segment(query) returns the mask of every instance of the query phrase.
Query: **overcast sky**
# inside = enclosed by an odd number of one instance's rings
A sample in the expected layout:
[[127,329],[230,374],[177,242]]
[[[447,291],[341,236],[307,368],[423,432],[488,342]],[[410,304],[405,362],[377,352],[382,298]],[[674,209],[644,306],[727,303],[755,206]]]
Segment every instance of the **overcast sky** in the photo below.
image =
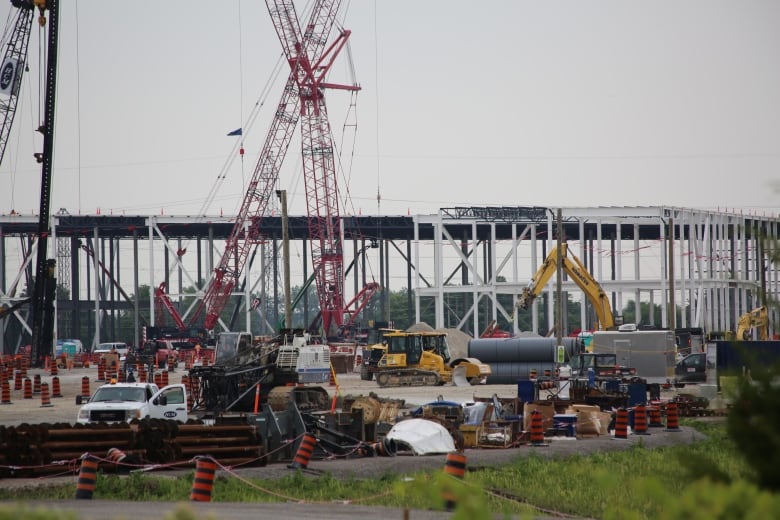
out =
[[[460,205],[624,206],[663,205],[778,213],[780,193],[774,186],[780,176],[780,3],[774,0],[551,1],[363,0],[342,3],[344,26],[352,30],[351,59],[361,91],[354,100],[345,92],[329,91],[327,99],[334,138],[341,153],[342,213],[384,214],[435,213],[439,208]],[[189,215],[200,213],[213,187],[219,188],[208,214],[236,212],[288,72],[285,68],[271,86],[281,48],[261,0],[183,0],[153,1],[62,0],[52,213],[63,207],[75,214],[106,213]],[[30,43],[30,64],[11,137],[0,170],[0,214],[38,212],[40,169],[31,156],[43,146],[34,130],[40,121],[39,36],[36,28]],[[292,143],[281,177],[281,187],[289,191],[290,214],[305,214],[298,143]],[[350,82],[348,54],[340,55],[330,80]],[[245,160],[231,162],[239,139],[225,134],[244,126]],[[255,123],[247,124],[254,105],[263,104]],[[1,22],[11,8],[9,0],[0,3]],[[225,180],[215,184],[225,167]]]

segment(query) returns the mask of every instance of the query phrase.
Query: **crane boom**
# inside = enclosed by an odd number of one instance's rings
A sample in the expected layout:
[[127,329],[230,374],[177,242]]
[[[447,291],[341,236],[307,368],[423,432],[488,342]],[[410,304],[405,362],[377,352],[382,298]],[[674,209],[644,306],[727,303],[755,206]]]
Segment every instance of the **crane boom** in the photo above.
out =
[[[261,238],[259,227],[262,217],[269,215],[269,205],[274,194],[279,172],[298,121],[300,104],[297,79],[298,69],[294,66],[288,78],[254,171],[221,258],[203,298],[191,316],[190,323],[196,323],[205,310],[204,329],[213,330],[238,281],[247,261],[251,249]],[[282,41],[288,63],[294,61],[293,49],[298,45],[308,46],[301,33],[294,7],[293,2],[276,2],[272,5],[266,2],[277,33]],[[312,30],[307,36],[319,40],[320,35]],[[313,46],[312,52],[321,52],[323,44]],[[316,6],[311,16],[316,17]]]
[[[585,294],[593,306],[600,325],[600,330],[609,330],[615,327],[614,317],[608,297],[600,285],[591,275],[586,268],[576,256],[569,254],[567,244],[563,243],[560,248],[560,256],[563,269]],[[559,252],[555,247],[550,252],[542,265],[534,275],[527,286],[523,289],[516,305],[523,310],[529,308],[535,299],[542,291],[552,276],[556,271]]]
[[346,43],[349,32],[343,31],[332,45],[325,47],[340,5],[339,0],[318,0],[314,5],[307,25],[302,34],[293,2],[289,0],[266,0],[267,7],[291,70],[283,94],[231,233],[226,243],[226,248],[202,301],[191,317],[191,323],[197,321],[205,308],[204,328],[213,330],[246,264],[251,247],[261,239],[260,222],[269,212],[269,204],[275,192],[278,175],[299,118],[303,118],[302,133],[302,149],[314,275],[326,334],[332,322],[342,324],[344,312],[342,238],[332,141],[322,88],[356,89],[360,88],[326,83],[324,79],[336,55]]
[[0,117],[2,117],[2,125],[0,129],[0,164],[2,162],[15,115],[23,72],[26,65],[28,47],[34,13],[34,6],[32,0],[13,0],[12,5],[17,8],[14,25],[7,43],[0,68]]

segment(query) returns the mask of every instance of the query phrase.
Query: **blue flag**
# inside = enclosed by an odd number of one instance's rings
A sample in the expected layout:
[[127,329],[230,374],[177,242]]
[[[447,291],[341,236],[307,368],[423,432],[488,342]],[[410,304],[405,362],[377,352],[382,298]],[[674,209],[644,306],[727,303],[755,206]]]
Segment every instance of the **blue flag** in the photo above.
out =
[[242,134],[242,128],[239,128],[227,134],[227,136],[241,136]]

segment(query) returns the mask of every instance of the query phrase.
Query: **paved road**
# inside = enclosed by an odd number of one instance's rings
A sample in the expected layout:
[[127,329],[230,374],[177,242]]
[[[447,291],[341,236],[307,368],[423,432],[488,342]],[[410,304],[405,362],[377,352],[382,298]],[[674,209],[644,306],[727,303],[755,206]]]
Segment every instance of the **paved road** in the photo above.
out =
[[35,507],[44,507],[60,511],[68,511],[78,513],[80,520],[108,520],[119,517],[118,511],[125,517],[140,518],[147,520],[155,520],[162,519],[176,511],[185,508],[195,513],[199,519],[218,518],[234,520],[255,520],[259,518],[283,518],[287,520],[359,519],[383,520],[388,519],[435,520],[451,518],[451,513],[430,511],[406,511],[396,508],[385,508],[346,504],[285,504],[214,503],[136,502],[92,500],[79,500],[44,501],[37,502]]

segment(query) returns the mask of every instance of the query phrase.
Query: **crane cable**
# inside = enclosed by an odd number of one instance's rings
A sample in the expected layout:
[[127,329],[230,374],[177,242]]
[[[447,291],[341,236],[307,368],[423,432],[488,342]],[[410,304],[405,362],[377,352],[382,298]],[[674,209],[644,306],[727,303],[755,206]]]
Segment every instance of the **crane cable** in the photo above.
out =
[[263,87],[242,129],[242,140],[235,143],[217,175],[213,185],[198,213],[198,217],[204,217],[216,198],[217,193],[227,176],[227,174],[235,159],[243,144],[243,139],[249,133],[266,102],[271,88],[286,62],[281,54],[274,68],[271,76]]
[[[238,0],[237,4],[238,14],[238,29],[239,51],[239,122],[243,116],[243,42],[241,18],[241,0]],[[241,163],[241,172],[242,186],[246,186],[245,176],[244,151],[243,127],[239,127],[240,133],[240,140],[239,155]]]
[[[342,125],[342,133],[339,145],[332,143],[337,150],[335,157],[338,163],[338,169],[345,188],[341,196],[344,207],[349,209],[353,215],[358,215],[350,189],[355,157],[358,127],[357,100],[358,91],[352,91],[350,97],[350,103]],[[358,85],[351,48],[351,44],[348,40],[345,47],[350,84]],[[348,129],[352,130],[352,140],[348,166],[345,167],[343,160],[344,144],[347,135]],[[364,256],[371,279],[375,281],[375,275],[373,265],[368,256]],[[349,3],[342,18],[345,19],[349,10]],[[343,24],[339,23],[338,28],[343,30]],[[359,230],[362,237],[363,232]]]
[[75,21],[76,43],[76,106],[77,144],[77,179],[78,214],[81,214],[82,205],[81,180],[81,133],[80,110],[80,77],[79,26],[79,21],[78,0],[75,1]]

